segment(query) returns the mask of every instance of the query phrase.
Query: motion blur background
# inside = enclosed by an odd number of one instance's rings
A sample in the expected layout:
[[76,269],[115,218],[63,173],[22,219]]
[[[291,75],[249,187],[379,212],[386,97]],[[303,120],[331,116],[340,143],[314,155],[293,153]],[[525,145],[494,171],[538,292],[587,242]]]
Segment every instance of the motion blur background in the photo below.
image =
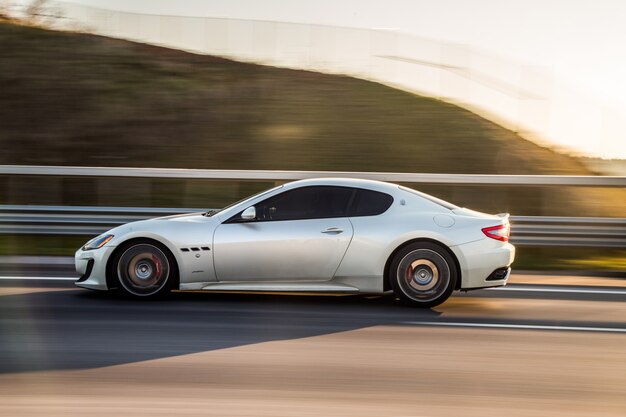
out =
[[[0,164],[240,169],[360,171],[483,174],[624,175],[626,146],[622,128],[624,119],[623,68],[626,63],[619,13],[625,6],[606,0],[593,7],[585,2],[504,2],[485,0],[470,5],[459,2],[354,2],[307,4],[300,2],[224,2],[6,1],[1,2],[0,123]],[[274,184],[265,182],[0,175],[0,205],[28,205],[217,208]],[[626,217],[626,191],[622,188],[580,187],[429,185],[411,185],[460,205],[488,212],[509,212],[514,215]],[[623,250],[524,248],[516,265],[523,268],[563,268],[626,269]],[[0,235],[0,254],[69,255],[86,237],[21,236]]]
[[[0,416],[210,415],[215,416],[561,416],[626,416],[626,279],[626,81],[626,30],[626,2],[619,0],[570,1],[558,0],[316,0],[73,0],[0,0]],[[425,182],[404,184],[466,207],[491,213],[510,212],[517,255],[507,287],[456,294],[436,309],[419,310],[402,307],[392,295],[343,297],[175,292],[170,299],[148,302],[74,288],[73,252],[92,236],[118,224],[143,217],[220,207],[285,180],[229,180],[98,175],[97,167],[372,172],[455,175],[450,183]],[[529,185],[511,184],[520,177],[499,178],[492,186],[469,174],[536,176]],[[88,169],[75,176],[69,165]],[[474,179],[472,184],[455,183],[454,179]]]

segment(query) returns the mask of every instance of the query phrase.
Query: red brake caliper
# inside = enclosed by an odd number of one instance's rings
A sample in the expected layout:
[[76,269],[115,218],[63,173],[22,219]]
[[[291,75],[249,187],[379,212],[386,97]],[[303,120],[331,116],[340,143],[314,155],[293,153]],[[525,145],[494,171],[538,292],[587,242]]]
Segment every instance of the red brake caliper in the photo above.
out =
[[156,275],[157,281],[160,277],[162,272],[162,265],[160,260],[156,255],[152,255],[152,259],[155,264],[156,268]]
[[412,265],[410,265],[406,270],[406,274],[405,279],[407,283],[411,283],[411,282],[413,278],[413,270],[414,270]]

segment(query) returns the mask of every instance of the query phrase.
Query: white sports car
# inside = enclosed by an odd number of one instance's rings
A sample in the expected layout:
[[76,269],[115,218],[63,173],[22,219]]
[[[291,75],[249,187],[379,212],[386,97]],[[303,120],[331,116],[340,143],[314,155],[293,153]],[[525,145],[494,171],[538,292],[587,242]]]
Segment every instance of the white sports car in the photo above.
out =
[[75,253],[76,270],[82,276],[75,284],[84,288],[104,290],[118,289],[129,295],[144,298],[164,295],[171,290],[242,291],[358,293],[380,294],[391,290],[403,301],[413,306],[432,307],[444,302],[454,291],[506,285],[516,249],[508,242],[510,231],[508,214],[489,215],[459,207],[431,196],[396,184],[356,179],[311,179],[288,183],[247,198],[221,210],[165,217],[129,223],[115,228],[91,240]]

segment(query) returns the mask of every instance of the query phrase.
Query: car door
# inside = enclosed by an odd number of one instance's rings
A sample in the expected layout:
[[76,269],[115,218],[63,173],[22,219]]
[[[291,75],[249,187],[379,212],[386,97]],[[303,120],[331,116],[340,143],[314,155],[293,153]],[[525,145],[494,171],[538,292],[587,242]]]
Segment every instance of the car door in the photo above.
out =
[[347,187],[311,186],[289,190],[267,199],[255,205],[256,218],[249,221],[242,221],[240,212],[223,223],[215,231],[213,249],[214,262],[217,279],[222,282],[235,281],[285,281],[289,280],[310,281],[326,281],[332,278],[340,263],[352,239],[353,229],[351,222],[346,216],[348,208],[355,193],[354,189]]

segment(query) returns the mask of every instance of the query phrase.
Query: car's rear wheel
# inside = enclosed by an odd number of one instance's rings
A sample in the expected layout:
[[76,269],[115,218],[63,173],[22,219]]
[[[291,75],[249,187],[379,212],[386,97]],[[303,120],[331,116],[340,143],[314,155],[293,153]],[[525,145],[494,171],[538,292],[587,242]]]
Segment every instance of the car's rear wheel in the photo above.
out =
[[427,308],[436,306],[447,300],[455,287],[458,273],[454,260],[444,248],[436,244],[428,242],[417,242],[402,248],[394,257],[390,266],[389,276],[393,290],[397,297],[408,305]]
[[176,263],[168,249],[159,243],[152,241],[135,241],[121,247],[114,258],[112,271],[115,275],[119,288],[127,295],[144,298],[155,298],[165,295],[171,290],[177,276],[177,270]]

